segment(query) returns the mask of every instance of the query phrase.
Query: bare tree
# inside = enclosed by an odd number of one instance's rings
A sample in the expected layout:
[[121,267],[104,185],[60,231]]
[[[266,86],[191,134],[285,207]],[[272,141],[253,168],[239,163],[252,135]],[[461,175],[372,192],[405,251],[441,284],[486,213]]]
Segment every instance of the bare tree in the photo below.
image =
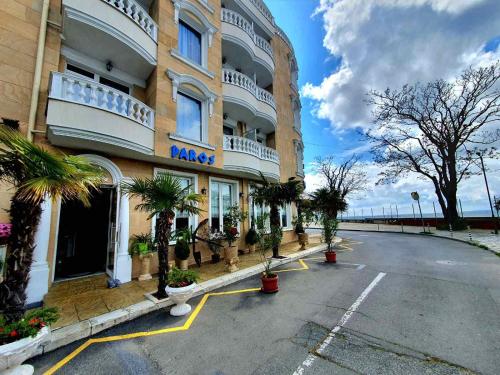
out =
[[374,122],[378,126],[367,133],[367,138],[373,142],[375,161],[384,167],[379,183],[390,183],[412,172],[419,174],[422,178],[431,180],[445,219],[453,226],[458,225],[457,196],[458,183],[478,171],[474,166],[478,157],[478,152],[488,157],[497,157],[498,154],[493,146],[500,138],[500,131],[498,124],[500,117],[500,92],[499,88],[500,62],[490,66],[476,69],[468,68],[454,81],[437,80],[426,84],[404,85],[401,90],[371,91],[368,102],[374,106]]
[[326,181],[327,186],[329,190],[338,192],[340,199],[345,201],[347,196],[365,190],[367,182],[367,174],[362,168],[362,164],[359,155],[354,155],[339,164],[336,163],[334,156],[318,157],[316,159],[316,170]]

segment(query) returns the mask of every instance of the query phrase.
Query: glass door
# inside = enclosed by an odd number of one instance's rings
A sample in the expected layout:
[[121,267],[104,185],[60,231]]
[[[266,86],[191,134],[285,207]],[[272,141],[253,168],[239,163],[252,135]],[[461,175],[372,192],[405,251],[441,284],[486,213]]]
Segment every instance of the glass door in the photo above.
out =
[[228,211],[230,207],[234,205],[236,201],[235,196],[235,187],[233,183],[229,183],[216,181],[211,182],[211,223],[212,231],[222,231],[224,223],[224,216]]
[[114,272],[115,259],[115,255],[117,244],[118,233],[117,222],[117,212],[118,206],[117,191],[116,187],[108,188],[109,192],[108,224],[108,242],[107,246],[106,267],[106,273],[113,278]]

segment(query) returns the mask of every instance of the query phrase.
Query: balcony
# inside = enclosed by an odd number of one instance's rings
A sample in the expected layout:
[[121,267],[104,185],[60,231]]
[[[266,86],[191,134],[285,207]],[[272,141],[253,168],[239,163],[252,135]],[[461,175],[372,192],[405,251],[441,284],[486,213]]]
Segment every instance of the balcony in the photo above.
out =
[[272,37],[275,32],[275,25],[274,18],[272,14],[265,4],[263,0],[233,0],[229,2],[233,2],[247,14],[252,15],[252,21],[254,21],[258,27],[264,31],[268,35]]
[[251,23],[241,15],[233,10],[222,8],[221,12],[223,47],[223,54],[227,60],[238,66],[252,66],[257,76],[257,80],[265,86],[272,84],[275,66],[274,63],[273,50],[270,43],[265,39],[255,33],[253,23]]
[[146,79],[157,64],[157,43],[158,27],[145,9],[141,6],[137,0],[63,0],[63,45],[87,56],[105,62],[111,60],[115,68],[141,79]]
[[47,115],[47,131],[49,140],[52,144],[64,147],[99,151],[126,157],[135,157],[154,154],[154,111],[142,102],[120,91],[90,80],[76,78],[69,74],[52,72],[50,82]]
[[223,145],[224,155],[224,169],[228,171],[232,171],[239,176],[244,176],[250,178],[260,177],[260,171],[265,177],[275,181],[279,181],[280,175],[280,165],[279,156],[276,150],[266,147],[255,141],[242,137],[224,135],[224,141]]
[[267,91],[257,86],[255,82],[249,77],[236,71],[228,69],[223,69],[222,76],[223,89],[224,111],[231,117],[247,123],[251,123],[253,127],[261,130],[266,134],[274,132],[277,122],[276,104],[273,95]]

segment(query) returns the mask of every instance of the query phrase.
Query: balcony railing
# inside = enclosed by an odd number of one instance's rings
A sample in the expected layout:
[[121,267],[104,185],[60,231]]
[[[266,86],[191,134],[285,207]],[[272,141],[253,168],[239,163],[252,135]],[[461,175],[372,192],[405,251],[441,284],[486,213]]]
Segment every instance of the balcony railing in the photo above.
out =
[[224,135],[223,150],[227,151],[231,151],[244,153],[249,154],[255,156],[260,159],[274,162],[279,164],[279,155],[276,150],[268,147],[264,146],[257,142],[247,138],[235,136]]
[[75,77],[69,74],[53,72],[51,76],[50,98],[71,102],[111,112],[129,119],[149,128],[154,129],[154,111],[146,105],[133,97],[113,88],[98,83],[90,80]]
[[227,69],[223,69],[222,80],[223,83],[234,85],[242,88],[250,92],[260,101],[264,102],[268,104],[275,109],[276,109],[275,101],[273,95],[266,90],[259,87],[256,84],[251,78],[239,72],[233,70]]
[[147,11],[142,8],[135,0],[102,0],[127,16],[131,19],[140,27],[157,43],[157,32],[158,28],[156,24],[153,20],[149,15]]
[[221,21],[224,22],[229,23],[238,27],[247,33],[253,40],[255,45],[265,51],[270,57],[274,59],[273,54],[273,50],[270,43],[266,40],[254,32],[253,23],[251,23],[238,13],[229,9],[221,8]]
[[250,0],[250,1],[264,16],[271,24],[274,24],[274,19],[272,14],[262,0]]

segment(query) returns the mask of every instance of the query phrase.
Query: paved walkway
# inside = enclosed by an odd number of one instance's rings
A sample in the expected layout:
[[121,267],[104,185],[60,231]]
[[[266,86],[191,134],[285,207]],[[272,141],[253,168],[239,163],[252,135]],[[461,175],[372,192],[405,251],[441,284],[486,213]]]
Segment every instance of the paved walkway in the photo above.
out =
[[[452,238],[458,240],[469,242],[472,237],[472,243],[485,246],[490,250],[500,255],[500,235],[492,234],[490,230],[471,229],[470,236],[468,231],[458,231],[450,233],[449,231],[438,230],[434,227],[426,227],[426,231],[430,229],[432,235],[447,238]],[[408,226],[381,224],[355,223],[339,223],[339,230],[366,230],[370,231],[393,232],[416,233],[422,233],[422,227]]]

